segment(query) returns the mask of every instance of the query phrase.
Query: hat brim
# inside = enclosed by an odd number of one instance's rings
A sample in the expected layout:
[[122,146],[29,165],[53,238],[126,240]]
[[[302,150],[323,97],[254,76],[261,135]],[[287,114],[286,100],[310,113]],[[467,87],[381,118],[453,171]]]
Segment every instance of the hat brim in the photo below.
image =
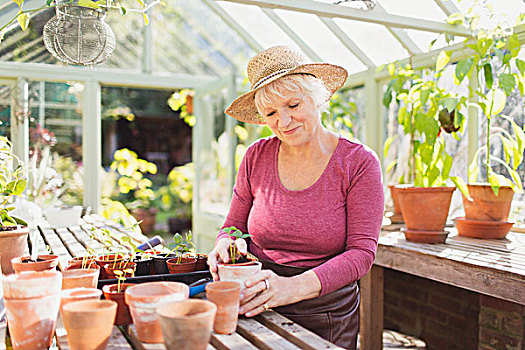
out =
[[259,114],[255,105],[255,94],[258,90],[272,82],[287,75],[294,74],[310,74],[321,80],[332,96],[337,90],[343,86],[348,76],[348,72],[343,67],[327,63],[312,63],[302,65],[277,75],[269,79],[252,90],[240,96],[232,102],[230,106],[226,109],[225,113],[234,118],[240,121],[253,124],[265,124],[265,119]]

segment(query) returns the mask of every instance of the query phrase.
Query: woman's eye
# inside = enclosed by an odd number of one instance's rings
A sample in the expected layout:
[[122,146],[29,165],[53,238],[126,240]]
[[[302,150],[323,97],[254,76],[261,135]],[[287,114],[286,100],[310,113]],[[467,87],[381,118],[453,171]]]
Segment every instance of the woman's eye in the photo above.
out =
[[276,113],[273,111],[271,112],[270,112],[266,115],[269,117],[274,115]]
[[294,104],[292,104],[288,107],[293,108],[295,108],[300,104],[298,103]]

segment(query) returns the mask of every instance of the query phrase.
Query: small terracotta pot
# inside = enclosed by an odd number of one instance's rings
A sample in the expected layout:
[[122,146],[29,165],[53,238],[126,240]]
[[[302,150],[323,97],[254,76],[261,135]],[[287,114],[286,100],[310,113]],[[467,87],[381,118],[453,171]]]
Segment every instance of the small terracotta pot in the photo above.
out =
[[100,279],[107,279],[106,272],[105,274],[104,266],[111,263],[118,262],[125,260],[126,257],[122,254],[118,253],[119,254],[108,254],[96,257],[95,260],[101,269],[100,274]]
[[16,257],[11,260],[11,263],[15,273],[19,273],[23,271],[39,271],[56,270],[58,263],[58,255],[38,255],[36,262],[31,261],[31,256]]
[[62,313],[64,325],[67,331],[67,337],[69,345],[72,350],[101,350],[105,349],[112,332],[117,308],[117,302],[106,300],[83,300],[69,303],[63,307]]
[[192,299],[164,305],[156,309],[162,330],[165,345],[168,350],[203,350],[207,349],[210,338],[217,307],[212,302],[204,300]]
[[125,290],[129,287],[135,285],[128,283],[120,283],[120,293],[118,290],[118,285],[116,284],[103,286],[102,291],[104,294],[105,299],[115,301],[117,304],[117,312],[114,324],[117,325],[127,325],[133,323],[128,305],[126,303],[124,297]]
[[82,288],[77,288],[62,290],[61,294],[60,309],[60,313],[62,313],[63,306],[69,303],[77,301],[90,300],[100,300],[101,294],[102,296],[102,291],[98,289],[94,288],[84,288],[80,287]]
[[164,253],[159,255],[155,256],[152,257],[153,261],[154,269],[155,274],[168,274],[169,272],[166,262],[170,259],[174,258],[177,256],[174,254],[169,254],[167,257]]
[[[113,272],[118,271],[122,271],[124,276],[124,277],[128,278],[129,277],[133,277],[135,272],[136,267],[136,263],[129,261],[125,262],[122,262],[114,264],[113,263],[104,265],[104,271],[105,269],[107,279],[117,279],[117,275]],[[125,270],[131,270],[132,272],[127,271]]]
[[138,339],[145,343],[163,343],[162,333],[158,319],[155,311],[157,307],[189,298],[189,287],[185,284],[178,282],[147,282],[128,287],[125,292],[125,299],[126,303],[129,307],[132,318],[136,328]]
[[195,271],[205,271],[209,270],[209,267],[207,261],[208,256],[204,254],[197,254],[197,261],[195,269]]
[[0,231],[0,265],[2,270],[4,274],[9,274],[14,273],[11,263],[11,261],[14,257],[23,256],[27,247],[27,239],[29,232],[29,227],[21,227],[21,228],[13,230]]
[[394,211],[393,215],[389,218],[392,224],[400,224],[404,223],[400,204],[398,198],[396,185],[391,185],[387,186],[389,187],[394,206]]
[[78,266],[78,268],[83,268],[81,267],[88,268],[96,268],[93,266],[98,266],[98,265],[94,257],[86,257],[84,260],[84,257],[75,257],[68,262],[68,268],[70,267],[74,267]]
[[456,218],[456,226],[458,231],[458,235],[467,237],[483,239],[504,239],[514,224],[512,222],[498,221],[486,221],[470,220],[460,217],[462,218]]
[[403,217],[408,230],[423,231],[437,231],[442,232],[446,222],[451,200],[455,187],[402,187],[398,186],[397,191]]
[[156,214],[158,210],[155,208],[146,209],[142,208],[138,208],[130,211],[130,212],[137,221],[142,221],[139,225],[140,229],[141,229],[142,233],[146,235],[153,232],[156,221]]
[[179,258],[175,258],[169,259],[166,263],[170,274],[182,273],[186,273],[195,271],[195,267],[197,262],[197,259],[193,258],[186,258],[182,257],[184,258],[180,258],[180,263],[178,263]]
[[219,277],[221,281],[231,281],[239,283],[241,287],[241,292],[245,287],[244,281],[249,277],[252,276],[260,271],[262,267],[261,263],[257,261],[250,261],[245,263],[233,264],[217,264]]
[[471,200],[469,200],[463,196],[463,203],[465,211],[465,218],[469,220],[490,221],[507,221],[509,215],[514,192],[511,187],[507,186],[500,187],[499,190],[498,196],[495,195],[490,185],[486,184],[469,184],[467,186]]
[[96,268],[85,269],[75,268],[68,268],[62,272],[63,276],[62,289],[67,289],[83,287],[86,288],[96,288],[98,282],[100,271],[100,269],[97,265]]
[[231,334],[235,332],[237,324],[240,296],[240,287],[239,283],[230,281],[218,281],[207,284],[205,288],[207,299],[212,302],[217,306],[217,311],[213,328],[215,333],[222,334]]
[[62,279],[61,273],[57,271],[48,271],[36,272],[32,271],[5,276],[2,281],[9,332],[14,349],[22,350],[46,349],[51,346],[60,304],[60,290]]

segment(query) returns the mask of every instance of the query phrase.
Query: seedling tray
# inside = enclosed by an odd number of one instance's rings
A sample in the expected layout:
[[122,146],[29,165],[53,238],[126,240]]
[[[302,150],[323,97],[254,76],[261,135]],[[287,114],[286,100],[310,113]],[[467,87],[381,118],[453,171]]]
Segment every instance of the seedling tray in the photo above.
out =
[[[211,273],[206,270],[202,271],[198,271],[186,273],[172,274],[157,274],[141,276],[134,277],[130,277],[126,278],[125,283],[140,283],[158,281],[170,281],[181,282],[189,285],[195,282],[205,278],[211,279]],[[104,279],[98,281],[97,288],[101,289],[104,286],[110,284],[117,284],[118,280],[116,279]]]

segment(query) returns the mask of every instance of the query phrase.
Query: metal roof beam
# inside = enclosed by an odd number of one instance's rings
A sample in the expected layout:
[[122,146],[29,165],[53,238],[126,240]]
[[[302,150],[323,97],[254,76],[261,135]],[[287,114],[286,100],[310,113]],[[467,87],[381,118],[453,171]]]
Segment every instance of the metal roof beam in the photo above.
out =
[[[404,16],[396,15],[372,10],[367,11],[331,4],[322,3],[310,0],[289,0],[285,1],[279,0],[222,0],[249,5],[253,5],[265,8],[289,10],[299,12],[315,14],[323,17],[348,19],[380,24],[392,27],[412,29],[440,33],[447,33],[460,36],[472,36],[471,32],[467,29],[463,27],[450,24]],[[211,0],[203,0],[207,2]]]
[[375,66],[374,62],[355,44],[353,40],[349,38],[338,25],[330,18],[318,17],[328,28],[341,42],[345,47],[365,65],[369,68],[371,68]]
[[258,52],[263,50],[263,46],[258,43],[242,26],[217,4],[212,0],[203,0],[203,3],[206,5],[214,12],[243,39],[245,43],[255,51]]
[[[398,28],[392,28],[387,26],[386,28],[407,51],[410,55],[419,54],[423,52],[418,46],[411,38],[405,30]],[[377,2],[375,8],[377,12],[386,13],[386,10]]]
[[296,43],[307,56],[314,61],[321,62],[322,60],[315,52],[315,51],[311,49],[309,45],[300,38],[295,31],[291,28],[271,9],[265,8],[260,8],[266,16],[271,20]]
[[459,10],[452,1],[453,0],[435,0],[436,3],[447,16],[449,16],[455,13],[459,12]]

